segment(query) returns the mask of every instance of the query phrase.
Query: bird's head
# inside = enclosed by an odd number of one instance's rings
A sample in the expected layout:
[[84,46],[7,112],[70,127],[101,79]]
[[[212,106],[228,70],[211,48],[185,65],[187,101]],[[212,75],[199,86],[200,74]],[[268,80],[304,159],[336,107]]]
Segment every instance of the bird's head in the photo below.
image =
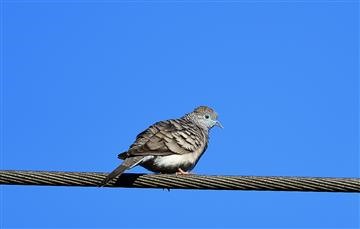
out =
[[189,114],[191,118],[195,123],[203,128],[210,129],[215,126],[219,126],[219,127],[223,128],[222,124],[217,120],[218,116],[218,115],[212,108],[205,106],[198,106],[194,111]]

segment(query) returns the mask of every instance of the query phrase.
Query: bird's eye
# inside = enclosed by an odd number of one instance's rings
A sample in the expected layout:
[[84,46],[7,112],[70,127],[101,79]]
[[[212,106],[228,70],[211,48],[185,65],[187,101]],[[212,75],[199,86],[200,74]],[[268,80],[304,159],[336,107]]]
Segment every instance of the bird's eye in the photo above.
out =
[[205,118],[208,119],[209,119],[210,116],[209,115],[205,115]]

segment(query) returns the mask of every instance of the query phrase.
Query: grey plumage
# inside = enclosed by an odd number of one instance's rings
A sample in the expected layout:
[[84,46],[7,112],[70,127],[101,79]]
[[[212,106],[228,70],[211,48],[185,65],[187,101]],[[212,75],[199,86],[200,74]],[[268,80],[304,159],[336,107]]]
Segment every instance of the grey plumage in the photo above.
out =
[[190,113],[178,119],[174,119],[157,122],[144,131],[138,134],[135,141],[128,150],[118,155],[119,158],[125,161],[107,176],[99,186],[103,186],[126,170],[139,165],[151,171],[161,173],[180,173],[185,174],[193,168],[207,148],[209,136],[209,130],[216,125],[222,127],[220,123],[217,119],[217,113],[211,108],[204,106],[200,106]]

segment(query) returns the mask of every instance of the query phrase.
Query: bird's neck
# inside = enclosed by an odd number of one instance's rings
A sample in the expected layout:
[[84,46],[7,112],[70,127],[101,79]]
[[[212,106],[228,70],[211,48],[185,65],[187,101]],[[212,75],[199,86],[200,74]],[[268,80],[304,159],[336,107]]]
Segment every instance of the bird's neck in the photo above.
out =
[[208,134],[209,130],[210,129],[206,126],[207,125],[203,123],[198,121],[198,118],[193,113],[189,113],[182,117],[184,119],[189,121],[193,123],[200,128],[207,134]]

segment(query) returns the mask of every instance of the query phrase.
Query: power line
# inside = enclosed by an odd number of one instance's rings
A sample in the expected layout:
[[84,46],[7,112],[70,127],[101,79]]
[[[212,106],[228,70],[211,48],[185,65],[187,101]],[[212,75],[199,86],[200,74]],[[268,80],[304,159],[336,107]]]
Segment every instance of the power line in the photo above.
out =
[[[269,191],[300,191],[323,192],[347,192],[360,193],[360,178],[336,178],[314,177],[289,177],[267,176],[216,176],[194,175],[177,175],[155,174],[138,174],[128,173],[123,175],[109,183],[106,187],[144,188],[177,189],[192,189],[215,190],[246,190]],[[107,174],[98,172],[63,172],[41,171],[0,170],[0,185],[29,185],[52,186],[68,186],[97,187]]]

